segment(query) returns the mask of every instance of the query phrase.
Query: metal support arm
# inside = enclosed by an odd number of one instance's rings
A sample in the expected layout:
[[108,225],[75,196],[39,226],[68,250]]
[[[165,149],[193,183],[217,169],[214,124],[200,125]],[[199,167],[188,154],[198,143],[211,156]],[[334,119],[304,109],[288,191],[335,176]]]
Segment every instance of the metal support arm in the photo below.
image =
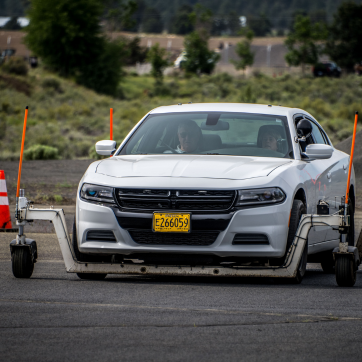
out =
[[254,267],[247,266],[231,267],[219,267],[201,266],[197,267],[187,266],[167,266],[124,264],[112,264],[102,263],[80,262],[76,259],[69,235],[67,231],[63,210],[61,209],[36,209],[31,207],[20,209],[19,221],[36,220],[50,220],[54,224],[55,230],[59,243],[67,272],[76,273],[138,274],[179,275],[220,276],[268,277],[281,277],[292,278],[296,276],[298,268],[307,239],[309,231],[312,226],[329,226],[338,228],[343,220],[343,216],[335,215],[303,215],[296,233],[293,243],[288,251],[284,265],[279,267],[270,266]]

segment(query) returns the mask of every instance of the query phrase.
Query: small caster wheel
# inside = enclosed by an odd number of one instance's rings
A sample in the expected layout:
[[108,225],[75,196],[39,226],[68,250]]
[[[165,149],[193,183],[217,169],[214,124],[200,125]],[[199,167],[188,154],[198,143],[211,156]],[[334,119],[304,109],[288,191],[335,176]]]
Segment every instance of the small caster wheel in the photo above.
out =
[[77,273],[77,275],[80,279],[89,280],[103,280],[107,275],[108,274],[92,273]]
[[13,275],[17,278],[30,278],[33,272],[34,266],[33,258],[32,257],[30,248],[27,246],[19,246],[13,249],[12,256],[12,267]]
[[356,269],[354,260],[352,259],[350,255],[345,255],[337,254],[336,257],[335,269],[336,279],[338,286],[345,287],[353,287],[356,281]]

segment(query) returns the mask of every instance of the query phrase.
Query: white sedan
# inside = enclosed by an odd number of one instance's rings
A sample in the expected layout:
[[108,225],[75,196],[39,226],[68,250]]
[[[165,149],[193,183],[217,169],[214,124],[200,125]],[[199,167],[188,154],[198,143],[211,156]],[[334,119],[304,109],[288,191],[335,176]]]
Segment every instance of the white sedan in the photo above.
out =
[[[81,180],[78,189],[76,216],[73,233],[73,243],[77,258],[81,261],[101,261],[107,263],[133,263],[149,265],[162,265],[215,266],[229,268],[248,265],[259,266],[283,266],[286,254],[292,242],[302,214],[316,214],[318,203],[331,214],[339,211],[347,182],[349,156],[334,148],[326,133],[312,115],[300,109],[263,105],[214,103],[210,104],[182,104],[157,108],[148,113],[133,129],[117,149],[115,141],[99,141],[96,146],[97,153],[111,157],[92,163]],[[298,271],[297,280],[301,280],[305,272],[307,261],[320,262],[325,272],[331,272],[334,266],[332,251],[339,243],[339,232],[323,227],[312,227]],[[355,177],[352,171],[350,191],[349,212],[353,223],[355,192]],[[82,278],[105,278],[105,274],[84,274],[77,274]],[[354,230],[351,226],[348,236],[350,245],[354,245]]]

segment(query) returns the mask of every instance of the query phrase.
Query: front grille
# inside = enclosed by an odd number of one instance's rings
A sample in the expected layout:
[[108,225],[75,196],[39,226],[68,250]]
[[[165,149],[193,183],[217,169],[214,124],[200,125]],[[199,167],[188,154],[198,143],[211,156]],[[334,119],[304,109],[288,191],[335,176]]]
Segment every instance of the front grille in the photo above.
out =
[[210,231],[194,231],[190,233],[156,233],[149,230],[128,230],[134,242],[139,244],[156,245],[177,245],[200,246],[208,246],[214,243],[218,236],[220,232]]
[[159,196],[166,197],[170,195],[170,191],[169,190],[149,189],[118,189],[118,194],[124,196]]
[[232,244],[235,245],[267,245],[269,244],[269,240],[267,236],[263,234],[257,234],[245,233],[241,234],[241,233],[235,235]]
[[116,242],[116,238],[115,237],[113,231],[107,230],[90,230],[89,232],[88,230],[86,237],[86,241],[99,241],[112,242]]
[[231,206],[227,203],[217,203],[213,201],[210,201],[210,202],[202,200],[202,202],[196,202],[198,201],[192,202],[179,202],[177,203],[178,209],[183,210],[200,210],[204,211],[213,210],[211,211],[218,210],[226,210]]
[[234,191],[213,190],[204,191],[194,190],[180,190],[182,191],[178,191],[177,193],[179,197],[187,197],[192,196],[192,197],[196,196],[199,197],[200,195],[206,196],[210,196],[215,197],[213,196],[220,197],[229,197],[230,195],[234,196]]
[[169,209],[171,204],[168,200],[152,200],[132,199],[122,199],[121,204],[121,206],[125,208],[136,209],[148,210]]
[[235,199],[236,191],[220,190],[180,190],[136,189],[116,189],[116,195],[118,203],[121,208],[143,211],[166,210],[199,211],[226,211],[230,209]]

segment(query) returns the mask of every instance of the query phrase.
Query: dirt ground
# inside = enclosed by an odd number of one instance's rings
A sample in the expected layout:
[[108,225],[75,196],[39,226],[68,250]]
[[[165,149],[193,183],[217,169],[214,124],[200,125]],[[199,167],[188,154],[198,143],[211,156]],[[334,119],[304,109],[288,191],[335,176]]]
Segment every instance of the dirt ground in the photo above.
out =
[[[36,161],[24,161],[22,168],[21,188],[25,188],[25,194],[29,199],[34,201],[38,204],[48,205],[53,204],[70,205],[75,203],[76,195],[78,184],[84,173],[93,160],[60,160],[44,161],[38,160]],[[0,168],[5,171],[6,180],[9,199],[9,204],[15,204],[15,198],[19,164],[18,161],[1,161]]]
[[[23,161],[21,188],[25,188],[25,195],[38,204],[49,205],[74,205],[76,196],[77,186],[84,173],[93,160],[86,159],[82,160]],[[9,200],[9,204],[15,204],[15,199],[18,169],[19,166],[18,161],[2,161],[0,164],[0,169],[5,171]],[[356,134],[356,142],[354,158],[354,165],[357,182],[357,207],[362,209],[362,193],[358,192],[362,179],[362,130]],[[351,146],[351,137],[335,146],[338,149],[349,154]]]

